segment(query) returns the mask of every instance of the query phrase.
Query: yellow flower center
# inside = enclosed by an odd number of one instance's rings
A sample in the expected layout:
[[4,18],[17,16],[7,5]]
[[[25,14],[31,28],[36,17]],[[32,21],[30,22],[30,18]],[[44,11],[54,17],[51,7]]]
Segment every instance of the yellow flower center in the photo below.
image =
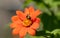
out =
[[32,23],[32,21],[28,19],[27,19],[23,21],[24,26],[30,26]]

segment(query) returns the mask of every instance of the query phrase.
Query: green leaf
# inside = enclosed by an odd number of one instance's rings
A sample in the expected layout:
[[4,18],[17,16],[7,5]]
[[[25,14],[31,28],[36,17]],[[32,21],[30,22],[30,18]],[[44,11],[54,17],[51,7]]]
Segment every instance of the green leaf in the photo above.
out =
[[46,33],[52,33],[50,31],[46,30]]
[[58,34],[60,35],[60,29],[56,29],[51,32],[51,33],[55,35]]

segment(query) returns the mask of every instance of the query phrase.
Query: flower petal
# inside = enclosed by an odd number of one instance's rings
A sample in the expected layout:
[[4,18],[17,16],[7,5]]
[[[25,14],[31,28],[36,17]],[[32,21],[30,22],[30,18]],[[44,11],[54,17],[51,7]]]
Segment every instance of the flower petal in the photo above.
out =
[[35,13],[30,17],[33,19],[34,19],[41,13],[40,10],[36,10]]
[[19,34],[20,37],[24,37],[26,35],[27,31],[27,29],[23,27],[20,31]]
[[30,15],[34,14],[34,9],[31,5],[29,8],[29,11]]
[[16,13],[21,20],[27,19],[26,18],[25,14],[21,11],[16,11]]
[[41,14],[41,11],[39,9],[35,11],[35,17],[36,17]]
[[13,22],[10,26],[10,28],[14,28],[18,26],[14,23]]
[[13,28],[12,34],[15,35],[19,34],[19,30],[20,29],[16,28],[14,30]]
[[34,22],[40,23],[40,18],[36,18],[36,21]]
[[29,27],[28,32],[29,34],[33,36],[35,35],[36,31],[34,29],[30,28]]
[[11,18],[12,22],[14,22],[20,19],[16,16],[14,16]]
[[39,28],[40,19],[38,18],[36,18],[36,21],[32,24],[30,28],[32,28],[36,30],[38,28]]
[[19,20],[15,22],[10,25],[11,28],[19,28],[17,27],[21,28],[22,26],[23,25],[21,20]]
[[21,38],[25,38],[23,37],[18,37]]
[[27,8],[26,7],[24,12],[26,16],[29,15],[29,9]]

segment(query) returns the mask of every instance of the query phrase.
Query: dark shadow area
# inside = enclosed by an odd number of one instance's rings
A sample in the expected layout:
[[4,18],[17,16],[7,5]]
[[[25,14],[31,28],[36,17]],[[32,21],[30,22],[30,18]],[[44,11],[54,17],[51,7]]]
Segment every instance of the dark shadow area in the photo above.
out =
[[60,35],[58,33],[56,37],[55,35],[55,38],[60,38]]
[[44,0],[32,0],[37,3],[40,3]]
[[46,35],[45,31],[44,30],[42,31],[36,31],[36,36],[42,36]]
[[49,14],[44,13],[43,15],[42,13],[41,19],[44,25],[44,29],[47,30],[51,31],[55,29],[60,29],[60,22],[54,14],[55,13],[51,13],[51,16],[47,15]]
[[45,33],[44,29],[43,31],[38,31],[36,32],[36,36],[44,36],[46,38],[54,38],[54,34],[49,33]]

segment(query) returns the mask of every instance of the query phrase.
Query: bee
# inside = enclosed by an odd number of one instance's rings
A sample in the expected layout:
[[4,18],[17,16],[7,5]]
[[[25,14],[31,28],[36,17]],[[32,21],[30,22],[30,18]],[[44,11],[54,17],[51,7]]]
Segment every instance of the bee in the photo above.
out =
[[31,19],[30,15],[27,15],[26,17],[27,19]]

